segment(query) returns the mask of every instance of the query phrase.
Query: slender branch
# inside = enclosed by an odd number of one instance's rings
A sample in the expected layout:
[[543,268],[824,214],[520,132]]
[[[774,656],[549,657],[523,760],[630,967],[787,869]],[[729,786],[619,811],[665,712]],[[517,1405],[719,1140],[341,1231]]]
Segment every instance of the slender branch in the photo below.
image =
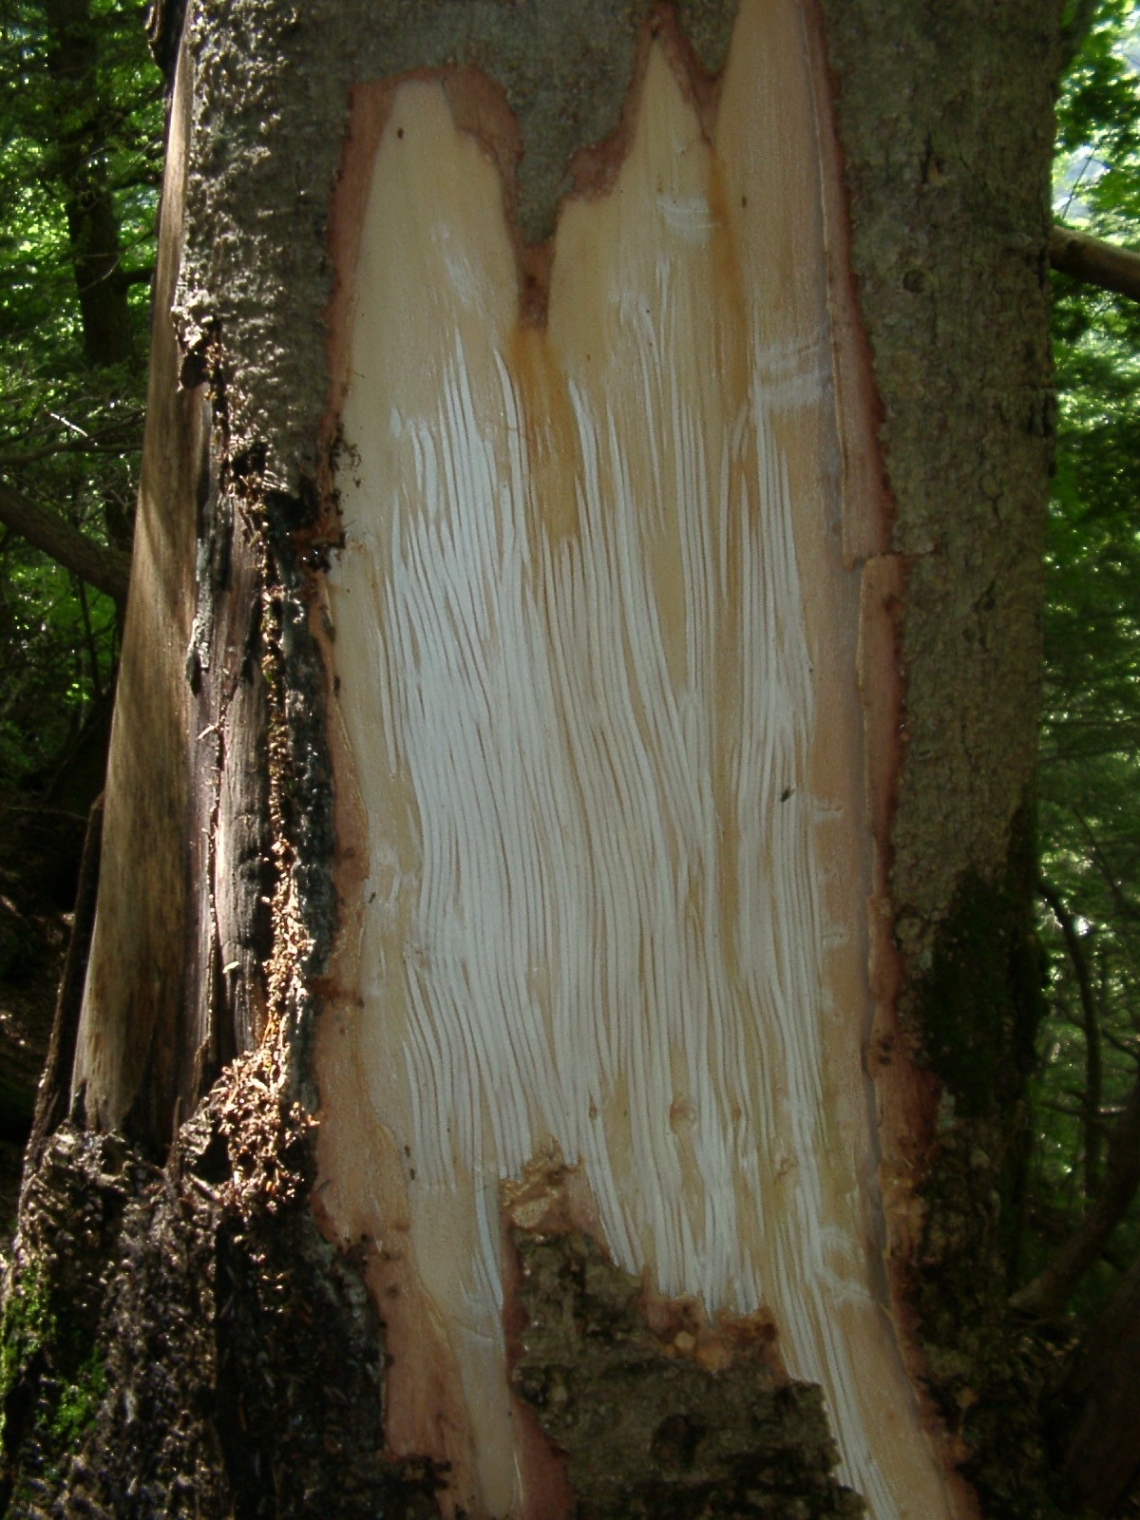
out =
[[[55,441],[37,448],[0,454],[0,469],[15,469],[61,453],[110,453],[124,455],[138,453],[141,444],[137,435],[142,415],[136,413],[119,419],[95,432],[78,437]],[[129,429],[132,434],[132,441],[126,444],[106,441],[114,435]]]
[[34,505],[19,493],[0,481],[0,521],[18,532],[37,548],[99,590],[109,595],[120,605],[125,603],[130,569],[129,556],[118,550],[100,545],[75,528],[57,513]]
[[1135,1042],[1130,1043],[1114,1035],[1111,1030],[1103,1030],[1103,1034],[1105,1039],[1113,1048],[1126,1056],[1134,1062],[1140,1061],[1140,1052],[1137,1048]]
[[1076,977],[1082,1011],[1085,1046],[1085,1089],[1082,1098],[1083,1120],[1085,1191],[1090,1198],[1096,1193],[1099,1181],[1102,1137],[1098,1122],[1103,1092],[1103,1077],[1099,1018],[1084,944],[1073,919],[1059,893],[1043,878],[1039,883],[1039,891],[1059,924]]
[[1036,1318],[1047,1319],[1060,1314],[1074,1289],[1100,1255],[1104,1245],[1126,1211],[1140,1186],[1140,1079],[1138,1075],[1124,1110],[1109,1136],[1104,1184],[1076,1230],[1051,1264],[1031,1282],[1010,1299],[1010,1308]]
[[1110,892],[1117,910],[1121,917],[1127,920],[1134,920],[1140,916],[1140,911],[1126,896],[1117,875],[1112,871],[1100,845],[1084,817],[1076,809],[1073,809],[1083,829],[1097,868]]
[[1084,1110],[1082,1106],[1076,1106],[1043,1099],[1038,1101],[1037,1106],[1041,1110],[1058,1113],[1067,1117],[1084,1118]]
[[1050,261],[1054,269],[1078,279],[1136,300],[1140,300],[1140,253],[1055,224],[1050,235],[1048,248]]
[[0,468],[15,469],[37,462],[42,459],[63,453],[98,454],[107,454],[122,456],[139,453],[141,444],[127,445],[111,443],[101,443],[90,440],[69,440],[23,453],[12,453],[0,455]]

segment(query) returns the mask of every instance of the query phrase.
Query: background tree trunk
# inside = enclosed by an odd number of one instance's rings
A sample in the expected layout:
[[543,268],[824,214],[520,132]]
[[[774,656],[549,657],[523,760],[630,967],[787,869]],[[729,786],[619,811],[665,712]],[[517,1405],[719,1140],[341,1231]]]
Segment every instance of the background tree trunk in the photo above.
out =
[[[426,1513],[478,1494],[432,1450],[390,1448],[404,1411],[383,1408],[378,1386],[385,1301],[369,1301],[385,1239],[326,1243],[308,1198],[335,1237],[312,1139],[314,1025],[322,999],[345,1004],[332,959],[346,843],[326,676],[342,659],[320,621],[320,577],[338,530],[328,511],[337,444],[325,321],[331,293],[328,213],[354,87],[422,71],[476,67],[496,82],[520,134],[516,215],[526,245],[547,240],[573,155],[619,129],[648,20],[601,5],[548,6],[526,23],[517,8],[314,0],[301,17],[274,7],[204,1],[189,11],[173,93],[143,481],[108,786],[100,894],[70,1089],[70,1110],[87,1128],[60,1127],[26,1185],[21,1240],[25,1325],[5,1406],[9,1482],[45,1506],[52,1490],[113,1514],[202,1513]],[[1016,1388],[1022,1471],[1009,1459],[1014,1360],[996,1332],[1006,1296],[1004,1234],[1018,1183],[1020,1098],[1037,1016],[1031,947],[1032,807],[1042,526],[1051,433],[1045,298],[1052,76],[1059,60],[1060,6],[1017,0],[980,19],[974,5],[771,0],[766,12],[827,49],[849,202],[850,276],[832,266],[832,313],[852,375],[870,360],[892,521],[890,541],[865,550],[863,602],[880,613],[865,669],[901,672],[904,699],[880,676],[863,697],[870,726],[895,725],[898,743],[870,758],[879,850],[870,909],[870,989],[881,1012],[866,1054],[883,1116],[880,1176],[896,1324],[913,1373],[925,1360],[946,1427],[940,1459],[967,1458],[983,1511],[1045,1513],[1043,1447],[1031,1396]],[[729,1405],[758,1399],[767,1436],[732,1431],[710,1457],[704,1433],[727,1430],[726,1378],[663,1394],[699,1363],[660,1356],[629,1284],[572,1216],[519,1235],[518,1314],[566,1325],[566,1398],[551,1395],[551,1361],[519,1361],[518,1391],[537,1413],[531,1439],[570,1451],[570,1489],[554,1468],[537,1514],[746,1513],[759,1502],[851,1513],[849,1496],[828,1479],[817,1394],[760,1356],[738,1358]],[[654,1411],[647,1453],[591,1479],[574,1444],[626,1403]],[[731,7],[677,5],[678,28],[707,76],[725,66]],[[88,1419],[60,1467],[58,1408],[83,1407]],[[80,1244],[61,1246],[61,1222],[85,1210],[102,1221]],[[145,1337],[166,1325],[166,1384],[153,1374]],[[946,1513],[972,1513],[973,1499],[946,1473]],[[871,1502],[878,1520],[909,1511],[898,1496]],[[577,1437],[558,1417],[558,1402],[584,1413]]]
[[52,82],[51,110],[56,130],[54,167],[65,187],[67,220],[87,361],[92,366],[129,364],[135,356],[127,294],[130,282],[123,267],[118,222],[107,175],[105,124],[100,114],[108,108],[97,91],[97,22],[91,15],[88,0],[49,0],[45,8],[49,31],[48,69]]

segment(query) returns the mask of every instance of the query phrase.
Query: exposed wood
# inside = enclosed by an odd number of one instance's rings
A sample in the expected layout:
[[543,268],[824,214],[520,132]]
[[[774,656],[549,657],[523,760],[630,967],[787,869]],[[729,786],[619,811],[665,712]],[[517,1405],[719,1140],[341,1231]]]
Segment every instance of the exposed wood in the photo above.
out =
[[1050,235],[1049,254],[1052,266],[1062,273],[1136,300],[1140,300],[1140,253],[1062,226],[1054,226]]
[[114,547],[100,545],[69,523],[61,515],[32,503],[20,492],[0,481],[0,521],[23,536],[34,546],[91,585],[123,605],[127,597],[130,569],[130,557]]
[[[824,1384],[848,1480],[879,1517],[951,1514],[957,1504],[909,1386],[881,1275],[876,1143],[863,1056],[874,1009],[865,956],[875,846],[867,815],[858,647],[862,555],[884,542],[864,500],[844,501],[830,319],[843,297],[828,285],[810,52],[796,6],[743,6],[714,116],[667,30],[648,49],[629,144],[594,192],[563,207],[544,302],[525,287],[495,161],[455,124],[452,82],[428,77],[365,98],[355,141],[375,150],[370,177],[351,159],[340,183],[356,196],[358,263],[341,268],[344,466],[337,481],[347,547],[332,576],[330,648],[347,748],[337,767],[343,802],[341,888],[354,919],[335,975],[344,991],[321,1040],[323,1215],[343,1239],[384,1241],[369,1270],[387,1308],[390,1446],[452,1463],[453,1503],[477,1514],[539,1513],[520,1490],[504,1354],[497,1186],[552,1148],[585,1170],[601,1237],[619,1264],[715,1320],[768,1312],[791,1374]],[[864,641],[862,677],[872,690],[895,690],[891,635]],[[898,1153],[889,1202],[907,1213],[908,1169]],[[869,602],[881,608],[893,582],[885,569]]]
[[170,116],[148,402],[131,586],[110,748],[102,872],[72,1083],[93,1124],[126,1129],[143,1144],[160,1149],[213,1080],[222,1062],[257,1041],[264,1022],[264,962],[269,949],[268,905],[273,873],[268,857],[266,709],[260,641],[262,551],[248,511],[247,494],[228,457],[224,391],[211,393],[204,376],[216,357],[207,343],[190,359],[179,350],[170,315],[183,232],[186,155],[193,68],[180,66]]
[[186,748],[190,692],[185,673],[193,609],[196,501],[210,414],[202,387],[179,390],[180,362],[168,314],[178,259],[190,80],[185,74],[172,102],[162,206],[148,405],[129,599],[109,753],[100,890],[72,1081],[84,1090],[87,1115],[96,1125],[120,1129],[141,1092],[146,1109],[131,1120],[153,1142],[168,1138],[178,1082],[172,1070],[184,1026],[182,1010],[188,916],[188,772]]

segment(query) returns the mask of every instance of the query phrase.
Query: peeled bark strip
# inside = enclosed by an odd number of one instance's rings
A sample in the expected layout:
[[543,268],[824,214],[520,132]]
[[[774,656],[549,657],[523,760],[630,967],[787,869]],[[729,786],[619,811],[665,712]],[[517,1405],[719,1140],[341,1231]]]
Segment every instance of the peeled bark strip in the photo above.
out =
[[[865,501],[843,500],[853,422],[836,414],[832,311],[824,206],[835,196],[819,165],[809,44],[795,5],[742,5],[716,104],[666,31],[647,48],[621,160],[605,162],[595,191],[563,207],[543,299],[522,276],[493,147],[512,139],[492,100],[455,75],[411,79],[360,100],[340,215],[357,262],[342,269],[343,459],[337,482],[346,545],[331,574],[332,660],[344,730],[342,825],[342,884],[354,914],[318,1056],[328,1228],[376,1242],[369,1275],[388,1307],[390,1446],[453,1464],[453,1503],[476,1514],[541,1513],[517,1481],[517,1432],[506,1366],[499,1185],[552,1152],[583,1168],[593,1229],[618,1265],[712,1324],[766,1312],[791,1376],[822,1384],[845,1478],[879,1519],[951,1515],[957,1502],[924,1424],[890,1317],[873,1096],[862,1059],[872,1026],[867,901],[875,885],[859,687],[860,555],[878,540]],[[891,1202],[905,1213],[907,1184],[900,1165]]]

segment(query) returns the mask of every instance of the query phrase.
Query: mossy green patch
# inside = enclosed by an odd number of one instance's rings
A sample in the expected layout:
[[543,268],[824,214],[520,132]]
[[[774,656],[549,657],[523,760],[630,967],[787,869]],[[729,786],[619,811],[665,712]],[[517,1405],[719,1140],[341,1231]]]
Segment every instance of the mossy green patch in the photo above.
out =
[[54,1416],[49,1427],[49,1432],[59,1450],[65,1452],[74,1448],[83,1432],[94,1420],[107,1388],[107,1376],[101,1357],[94,1347],[76,1371],[75,1380],[62,1385]]
[[[35,1496],[38,1482],[58,1486],[96,1418],[108,1385],[100,1351],[89,1334],[70,1315],[39,1263],[32,1261],[18,1271],[9,1285],[0,1326],[0,1489],[0,1513],[39,1514]],[[19,1449],[35,1456],[24,1465],[12,1460]]]
[[47,1289],[41,1274],[34,1269],[24,1272],[12,1286],[6,1298],[0,1323],[0,1442],[4,1435],[9,1394],[53,1332],[53,1320],[49,1306]]

